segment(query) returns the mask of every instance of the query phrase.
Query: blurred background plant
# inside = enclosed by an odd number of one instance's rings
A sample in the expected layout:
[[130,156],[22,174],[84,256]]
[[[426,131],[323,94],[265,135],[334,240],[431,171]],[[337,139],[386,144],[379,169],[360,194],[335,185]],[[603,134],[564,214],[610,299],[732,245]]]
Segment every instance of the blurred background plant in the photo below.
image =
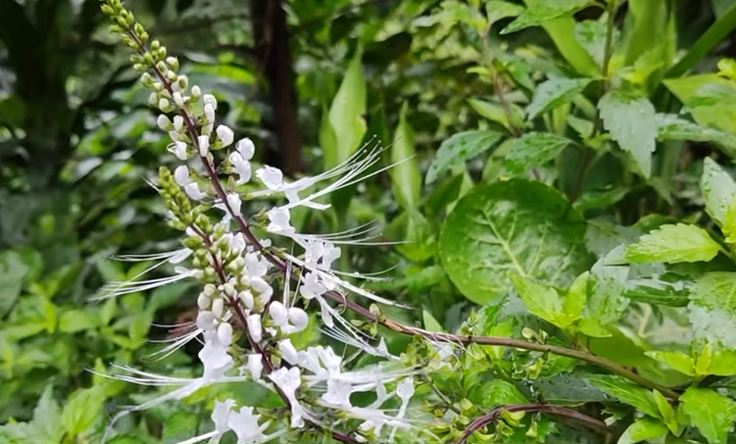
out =
[[[578,276],[615,247],[670,221],[683,220],[717,233],[720,220],[708,221],[699,184],[705,156],[727,163],[736,155],[736,62],[732,61],[736,8],[729,0],[554,1],[354,0],[237,1],[233,0],[132,0],[127,3],[182,62],[182,72],[217,97],[226,123],[257,143],[262,162],[276,165],[296,177],[336,165],[373,138],[386,145],[385,164],[409,158],[389,173],[332,197],[333,211],[295,221],[305,231],[338,230],[375,221],[382,229],[379,241],[409,241],[390,247],[352,249],[342,257],[344,269],[388,273],[370,286],[419,310],[390,312],[396,318],[434,330],[474,329],[474,334],[523,336],[550,326],[525,296],[522,280],[507,277],[510,260],[481,245],[472,256],[450,227],[441,233],[442,224],[464,195],[469,207],[496,193],[516,196],[511,220],[498,215],[498,223],[560,217],[559,208],[570,204],[581,232],[563,233],[529,277],[566,290]],[[103,371],[110,362],[187,375],[194,372],[196,350],[189,347],[160,360],[151,356],[171,331],[157,325],[190,322],[198,291],[185,283],[102,302],[91,301],[106,282],[134,278],[149,265],[110,260],[114,255],[160,251],[177,242],[163,220],[164,206],[146,181],[153,178],[158,165],[172,162],[125,52],[108,33],[96,0],[0,0],[0,424],[0,442],[94,442],[117,407],[147,399],[147,390],[102,379],[87,370]],[[654,346],[686,346],[694,333],[686,309],[694,283],[709,270],[732,271],[733,261],[721,254],[713,263],[635,270],[636,278],[609,291],[589,290],[602,308],[580,330],[579,344],[670,385],[687,384],[689,374],[665,369],[647,353]],[[436,383],[459,400],[471,399],[468,415],[508,402],[536,398],[541,390],[572,403],[610,401],[595,384],[568,374],[569,361],[520,356],[518,362],[488,366],[494,352],[467,361],[463,379],[446,375]],[[113,442],[178,442],[206,428],[207,414],[194,403],[159,408],[125,420],[128,433]],[[575,247],[574,262],[553,279],[550,271]],[[385,332],[394,351],[407,348],[408,339]],[[470,255],[483,264],[472,277],[462,272]],[[236,389],[253,402],[269,402],[251,387]],[[512,244],[522,256],[538,239],[528,238]],[[514,178],[515,189],[491,189],[499,178]],[[543,377],[531,392],[522,381],[531,375]],[[580,389],[561,393],[561,376]],[[620,404],[609,407],[619,419],[627,415]],[[590,434],[579,433],[575,442],[595,442]],[[552,428],[534,432],[543,441]],[[455,231],[473,230],[458,220]],[[481,381],[483,374],[502,379]],[[732,390],[728,379],[718,387]]]

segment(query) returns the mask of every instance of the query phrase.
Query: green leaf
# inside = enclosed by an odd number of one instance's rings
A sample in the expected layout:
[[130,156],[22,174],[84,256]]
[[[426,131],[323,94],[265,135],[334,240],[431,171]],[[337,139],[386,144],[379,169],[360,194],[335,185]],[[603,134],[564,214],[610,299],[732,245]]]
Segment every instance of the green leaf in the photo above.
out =
[[641,237],[637,243],[628,246],[626,250],[626,259],[632,263],[662,262],[671,263],[709,261],[715,257],[720,250],[720,245],[711,238],[707,231],[697,226],[679,223],[663,225],[657,229]]
[[655,351],[644,352],[646,355],[656,360],[665,364],[671,368],[679,372],[689,376],[695,376],[694,363],[690,356],[681,352]]
[[423,310],[422,315],[423,313],[423,323],[425,330],[436,332],[445,332],[440,322],[435,319],[429,311]]
[[485,5],[486,14],[489,27],[499,20],[510,17],[516,17],[524,11],[524,8],[519,5],[505,1],[497,0],[489,0]]
[[666,0],[629,0],[630,15],[634,25],[631,29],[631,33],[625,39],[628,43],[625,55],[625,64],[631,65],[648,52],[657,50],[657,45],[668,45],[668,37],[667,33],[670,16]]
[[651,157],[656,147],[655,143],[658,128],[654,106],[645,98],[631,95],[618,91],[612,91],[603,96],[598,105],[605,129],[610,132],[612,137],[622,149],[631,155],[640,173],[645,177],[649,177],[651,172]]
[[624,432],[618,440],[618,444],[632,444],[655,439],[656,438],[664,437],[668,432],[668,428],[659,421],[650,418],[644,417],[631,424]]
[[533,167],[542,166],[557,157],[561,150],[571,143],[571,140],[549,133],[531,132],[525,134],[519,138],[510,141],[507,148],[508,152],[505,163],[505,167],[511,174],[521,174]]
[[440,256],[444,267],[452,281],[466,297],[479,304],[495,303],[506,296],[513,287],[508,272],[512,272],[543,285],[567,288],[581,272],[585,271],[590,264],[590,257],[583,245],[585,225],[581,216],[571,208],[562,195],[541,183],[517,179],[509,181],[477,186],[459,201],[444,223],[440,237]]
[[24,263],[20,254],[14,251],[7,251],[0,254],[0,318],[2,318],[12,307],[21,291],[23,280],[29,269]]
[[725,171],[716,162],[709,158],[705,158],[703,165],[703,174],[701,178],[700,184],[704,199],[706,211],[710,216],[719,226],[723,227],[728,207],[736,195],[736,184],[730,175]]
[[473,387],[468,398],[477,406],[482,409],[487,410],[500,406],[518,404],[528,402],[527,398],[522,394],[516,386],[506,381],[498,379],[494,379],[484,383],[479,387]]
[[390,175],[392,182],[394,195],[401,206],[405,209],[415,208],[419,201],[421,190],[421,175],[414,147],[414,138],[412,129],[406,119],[407,105],[405,102],[401,110],[398,127],[396,129],[391,149],[391,162],[396,165],[390,169]]
[[726,444],[728,434],[733,428],[733,424],[736,419],[736,405],[735,401],[712,390],[690,386],[680,398],[680,407],[683,413],[689,417],[691,422],[707,440],[709,444]]
[[547,321],[556,326],[564,329],[567,328],[580,317],[580,312],[571,314],[565,313],[564,306],[565,302],[558,292],[553,288],[538,284],[517,274],[512,272],[510,278],[520,298],[529,311],[531,313]]
[[435,158],[430,165],[425,180],[426,184],[430,184],[437,180],[441,175],[452,168],[463,164],[468,160],[492,148],[501,137],[500,133],[493,131],[474,130],[458,133],[445,140],[440,146],[438,150]]
[[562,105],[570,102],[588,86],[592,80],[586,79],[552,78],[538,85],[534,92],[532,100],[526,109],[529,119],[533,119],[539,115],[550,111]]
[[658,140],[665,141],[684,141],[707,142],[714,142],[724,149],[725,153],[736,157],[736,143],[734,136],[725,132],[715,129],[701,126],[701,125],[683,119],[676,115],[668,114],[657,114],[658,128]]
[[669,79],[664,81],[665,86],[686,106],[696,122],[706,127],[711,127],[731,133],[736,133],[736,104],[733,99],[736,95],[736,82],[722,77],[716,74],[703,74],[686,77]]
[[75,437],[88,429],[94,423],[95,419],[101,417],[101,410],[105,400],[105,394],[104,389],[100,386],[95,386],[90,388],[77,390],[70,396],[63,410],[62,417],[62,421],[64,428],[70,436]]
[[591,0],[545,0],[543,1],[537,1],[535,5],[531,5],[526,9],[512,22],[501,31],[501,34],[506,34],[514,32],[533,26],[538,26],[542,24],[564,16],[569,16],[573,13],[583,8],[589,4]]
[[660,414],[658,406],[652,397],[649,390],[639,386],[619,376],[611,375],[590,375],[587,379],[592,384],[611,396],[626,404],[633,406],[643,413],[654,418],[660,418]]
[[510,117],[502,105],[495,103],[472,98],[467,101],[471,107],[482,116],[489,120],[497,123],[503,126],[510,131],[515,127],[519,127],[523,125],[524,115],[523,111],[516,105],[512,103],[507,104],[511,114]]
[[57,403],[53,398],[52,386],[48,385],[45,389],[34,410],[32,426],[38,434],[49,438],[53,441],[52,437],[60,438],[63,433],[61,426],[61,411]]
[[69,310],[62,313],[59,322],[59,330],[66,333],[74,333],[95,328],[97,324],[97,319],[93,313],[88,310],[77,309],[73,310]]
[[[335,135],[335,151],[325,151],[325,168],[331,168],[343,162],[358,149],[367,130],[367,126],[363,116],[366,111],[366,87],[361,60],[362,56],[362,48],[358,46],[352,59],[349,64],[343,79],[330,107],[329,114],[329,123]],[[327,141],[330,136],[325,135]]]
[[692,303],[688,306],[692,333],[695,339],[705,340],[711,343],[721,344],[732,349],[736,349],[736,309],[736,273],[728,272],[711,272],[699,277],[690,295]]
[[736,272],[709,272],[698,278],[691,294],[691,301],[698,306],[706,308],[721,308],[730,312],[736,312]]

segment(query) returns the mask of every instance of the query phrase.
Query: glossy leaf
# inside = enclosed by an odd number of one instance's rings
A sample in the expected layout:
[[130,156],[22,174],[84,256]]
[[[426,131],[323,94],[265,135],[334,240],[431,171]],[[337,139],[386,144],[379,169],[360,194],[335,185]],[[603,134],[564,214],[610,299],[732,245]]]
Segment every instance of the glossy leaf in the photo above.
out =
[[558,156],[562,149],[572,142],[568,139],[549,133],[530,132],[517,139],[512,140],[507,147],[508,153],[505,160],[505,166],[506,170],[513,174],[520,174],[526,172],[528,169],[544,165]]
[[428,185],[434,182],[443,174],[456,166],[462,165],[468,160],[494,147],[501,137],[500,133],[493,131],[485,131],[477,130],[462,132],[454,135],[442,142],[438,150],[435,158],[430,165],[426,177],[425,181]]
[[657,438],[664,437],[668,432],[668,428],[658,420],[645,417],[637,420],[628,427],[620,437],[617,444],[632,444],[656,439]]
[[440,255],[445,269],[453,282],[467,298],[481,304],[494,303],[505,297],[513,287],[508,272],[513,272],[522,277],[532,279],[544,285],[566,288],[572,283],[578,274],[586,270],[590,263],[590,257],[583,245],[585,227],[581,216],[576,213],[559,193],[540,183],[516,179],[510,181],[478,186],[461,199],[443,225],[440,240]]
[[540,84],[536,88],[531,102],[527,107],[526,112],[531,120],[539,115],[550,111],[566,103],[570,102],[590,84],[591,79],[552,78]]
[[414,147],[414,137],[413,132],[406,118],[407,108],[406,102],[401,111],[399,119],[399,123],[395,131],[393,142],[391,146],[391,162],[396,165],[391,168],[390,173],[394,194],[399,204],[406,209],[413,208],[419,203],[421,188],[421,178],[420,171]]
[[733,198],[736,197],[736,183],[728,173],[723,168],[710,158],[705,158],[703,165],[703,175],[701,176],[700,185],[703,194],[705,205],[705,209],[713,220],[720,226],[724,225],[727,210]]

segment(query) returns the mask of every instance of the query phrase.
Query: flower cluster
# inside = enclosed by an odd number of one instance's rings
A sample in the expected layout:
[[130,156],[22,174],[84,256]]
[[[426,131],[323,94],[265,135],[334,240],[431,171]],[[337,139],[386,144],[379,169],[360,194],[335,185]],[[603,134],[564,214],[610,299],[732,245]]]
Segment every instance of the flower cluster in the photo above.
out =
[[[253,167],[254,145],[248,137],[235,141],[234,131],[217,120],[218,101],[179,72],[179,63],[157,40],[152,41],[130,11],[126,10],[119,0],[103,0],[102,9],[113,21],[112,29],[136,52],[132,57],[133,67],[141,73],[141,82],[151,90],[149,102],[161,112],[156,123],[171,139],[168,149],[181,163],[172,173],[162,166],[156,186],[168,207],[170,225],[185,232],[184,249],[154,256],[177,267],[175,277],[112,284],[108,296],[155,287],[181,279],[198,279],[203,285],[197,299],[198,315],[190,332],[165,349],[167,353],[198,336],[204,345],[198,355],[204,371],[195,379],[169,378],[125,367],[121,380],[154,385],[175,384],[180,388],[124,412],[149,408],[164,401],[186,397],[203,386],[225,382],[254,381],[279,394],[290,413],[287,428],[272,412],[255,410],[252,406],[239,406],[231,399],[216,402],[212,416],[214,430],[185,442],[192,443],[207,440],[216,443],[223,434],[233,431],[239,444],[265,443],[283,433],[304,433],[315,429],[343,442],[392,441],[398,432],[413,428],[407,413],[414,391],[414,378],[419,369],[403,366],[400,359],[388,353],[386,345],[353,325],[330,303],[330,296],[355,293],[379,303],[391,303],[339,277],[332,267],[341,254],[339,243],[357,243],[364,229],[327,236],[300,233],[291,223],[291,211],[298,206],[320,211],[330,207],[319,200],[337,189],[349,186],[377,172],[373,168],[380,158],[380,151],[361,150],[343,164],[317,176],[289,182],[279,169],[269,166]],[[312,346],[302,349],[295,346],[292,335],[305,331],[315,321],[327,335],[383,360],[379,364],[356,368],[329,346]],[[283,203],[266,211],[263,230],[294,245],[291,254],[272,246],[272,239],[259,239],[252,229],[256,222],[243,216],[244,201],[264,197]],[[354,405],[352,394],[373,392],[375,400],[368,405]],[[319,306],[319,314],[311,319],[305,308]],[[245,194],[244,189],[258,188],[255,178],[262,188]]]

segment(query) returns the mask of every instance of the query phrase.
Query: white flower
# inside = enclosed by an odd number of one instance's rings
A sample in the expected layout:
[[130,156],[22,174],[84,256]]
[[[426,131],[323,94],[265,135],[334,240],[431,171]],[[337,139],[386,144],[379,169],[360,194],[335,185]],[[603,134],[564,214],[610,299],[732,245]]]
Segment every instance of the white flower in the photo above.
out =
[[256,381],[261,379],[263,367],[262,355],[255,353],[253,354],[247,354],[247,367],[252,379]]
[[278,343],[278,348],[284,360],[290,364],[295,365],[299,364],[299,356],[297,351],[290,339],[284,339]]
[[287,310],[281,302],[277,301],[273,301],[269,307],[269,315],[276,325],[281,326],[285,325],[288,319],[288,314]]
[[177,91],[178,92],[174,92],[172,96],[175,104],[180,108],[183,108],[185,104],[185,100],[181,93]]
[[196,98],[200,97],[202,95],[200,87],[198,85],[194,85],[191,89],[191,95]]
[[234,431],[238,438],[237,444],[256,444],[264,442],[268,438],[262,433],[268,426],[268,422],[261,425],[257,424],[261,415],[253,415],[253,407],[242,407],[239,412],[231,412],[228,419],[228,426]]
[[286,235],[295,233],[296,230],[290,225],[290,211],[281,207],[277,207],[269,210],[267,213],[268,218],[270,222],[266,229],[273,233]]
[[196,321],[196,326],[204,331],[210,331],[214,329],[216,316],[210,311],[201,310],[198,314]]
[[162,112],[166,112],[169,110],[170,106],[170,102],[165,98],[160,98],[158,103],[158,107]]
[[233,359],[228,353],[228,348],[231,342],[222,342],[219,335],[214,331],[204,331],[204,345],[198,356],[203,364],[204,369],[202,378],[205,380],[223,378],[225,372],[230,369],[233,363]]
[[186,193],[191,199],[199,201],[205,198],[206,194],[202,192],[199,188],[198,184],[196,182],[192,182],[183,187]]
[[252,340],[257,343],[261,341],[262,337],[261,316],[258,314],[253,314],[248,316],[247,320],[249,333]]
[[228,158],[232,166],[234,171],[239,177],[235,184],[241,185],[250,181],[252,172],[250,162],[244,159],[239,152],[232,152]]
[[288,368],[282,367],[270,374],[269,379],[278,387],[289,402],[291,406],[291,428],[300,428],[304,426],[304,417],[306,413],[296,397],[296,391],[301,385],[301,370],[297,367]]
[[241,291],[238,295],[239,299],[243,302],[244,306],[249,310],[253,308],[254,304],[254,301],[253,296],[251,292],[247,290],[243,291]]
[[180,160],[185,161],[188,159],[187,148],[187,143],[180,141],[175,141],[169,150]]
[[215,111],[217,108],[217,101],[215,97],[213,95],[209,94],[205,94],[203,97],[203,103],[206,105],[211,105]]
[[236,150],[244,160],[249,160],[253,157],[255,149],[254,144],[250,138],[243,138],[238,141],[236,145]]
[[301,309],[296,307],[292,307],[288,309],[279,301],[273,301],[269,307],[269,314],[271,318],[283,333],[288,335],[297,332],[301,331],[308,325],[308,315]]
[[210,144],[209,140],[209,136],[205,135],[201,135],[199,136],[198,137],[198,145],[199,153],[201,157],[206,157],[208,153]]
[[175,115],[173,119],[173,124],[174,130],[179,131],[181,131],[184,125],[184,120],[182,116],[180,115]]
[[240,196],[236,193],[230,193],[226,195],[227,203],[230,209],[235,216],[239,215],[241,210],[241,201]]
[[273,190],[280,190],[283,184],[283,173],[277,168],[269,166],[265,166],[256,170],[256,175],[264,184],[268,189]]
[[215,118],[215,108],[210,104],[205,104],[203,109],[204,111],[205,117],[208,122],[214,122]]
[[172,124],[170,120],[166,115],[162,114],[157,117],[157,126],[163,131],[167,131],[171,129],[172,128]]
[[226,147],[232,144],[234,139],[234,134],[232,130],[225,125],[219,125],[216,129],[217,136],[223,147]]
[[229,399],[223,402],[216,401],[211,418],[215,426],[215,430],[218,436],[220,436],[230,430],[230,426],[228,424],[228,420],[231,414],[231,408],[235,405],[235,401]]
[[259,253],[251,252],[245,255],[246,274],[249,279],[259,278],[265,276],[268,270],[269,264],[268,260],[263,257]]
[[175,170],[174,175],[175,181],[178,185],[182,187],[186,187],[191,181],[189,174],[189,170],[187,166],[183,165],[179,165]]

